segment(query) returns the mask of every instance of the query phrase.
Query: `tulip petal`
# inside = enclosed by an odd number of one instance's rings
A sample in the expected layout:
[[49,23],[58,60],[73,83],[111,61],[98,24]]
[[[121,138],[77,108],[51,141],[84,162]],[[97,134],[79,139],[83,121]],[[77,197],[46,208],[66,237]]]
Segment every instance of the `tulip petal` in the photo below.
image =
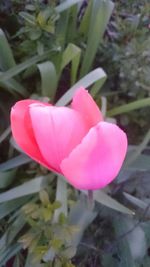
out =
[[63,160],[60,166],[63,173],[67,180],[75,187],[79,189],[96,190],[104,187],[112,181],[118,174],[124,160],[126,154],[127,148],[127,138],[125,133],[117,126],[113,124],[105,122],[101,122],[94,127],[93,127],[83,139],[81,143],[72,151],[68,158]]
[[63,159],[68,156],[74,147],[80,143],[82,139],[86,134],[88,130],[86,126],[82,117],[79,113],[69,108],[65,107],[46,107],[35,105],[34,104],[30,106],[30,114],[35,137],[42,155],[49,164],[59,172],[61,172],[60,168],[60,164]]
[[[18,101],[13,107],[11,111],[11,124],[12,134],[16,142],[24,152],[30,156],[32,158],[43,165],[48,168],[50,167],[43,158],[41,154],[35,139],[32,127],[30,116],[28,111],[31,104],[40,103],[39,101],[27,99],[29,100],[26,100]],[[45,105],[44,102],[43,105]]]
[[88,91],[81,87],[79,90],[77,90],[73,98],[73,100],[71,104],[72,109],[76,110],[77,111],[83,116],[90,128],[94,126],[99,122],[103,120],[102,114],[101,113],[97,105],[91,96],[88,92]]

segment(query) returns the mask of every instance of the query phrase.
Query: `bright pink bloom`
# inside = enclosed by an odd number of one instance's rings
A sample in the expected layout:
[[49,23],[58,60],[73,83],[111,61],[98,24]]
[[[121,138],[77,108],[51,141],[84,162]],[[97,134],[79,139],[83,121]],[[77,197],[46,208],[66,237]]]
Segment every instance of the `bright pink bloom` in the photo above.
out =
[[85,89],[81,88],[76,92],[70,107],[56,107],[48,104],[33,100],[23,100],[16,103],[11,112],[11,124],[13,136],[15,140],[25,153],[35,160],[49,169],[64,175],[71,185],[79,189],[95,190],[104,187],[112,181],[116,177],[119,172],[125,157],[127,149],[127,139],[126,135],[118,126],[104,121],[101,113],[98,107],[92,98]]

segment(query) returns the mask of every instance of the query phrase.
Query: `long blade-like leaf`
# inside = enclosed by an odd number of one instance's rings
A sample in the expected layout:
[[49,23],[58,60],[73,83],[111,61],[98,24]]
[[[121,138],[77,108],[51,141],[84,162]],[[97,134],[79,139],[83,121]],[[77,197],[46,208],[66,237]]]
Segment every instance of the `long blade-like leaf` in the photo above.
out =
[[47,182],[47,176],[40,176],[25,183],[9,190],[5,192],[0,194],[0,203],[11,200],[24,196],[37,193],[38,192],[45,187],[45,186]]
[[73,44],[69,43],[67,47],[63,53],[62,59],[61,70],[63,70],[65,66],[69,64],[73,59],[81,53],[81,49],[77,46]]
[[39,69],[41,76],[41,87],[42,95],[45,96],[49,97],[52,101],[54,97],[56,92],[57,84],[57,77],[56,70],[54,64],[50,61],[46,61],[48,62],[41,63],[37,65]]
[[18,209],[19,209],[19,207],[25,204],[30,198],[29,196],[25,196],[25,197],[20,198],[18,202],[18,199],[13,200],[0,204],[0,219],[1,219],[8,215],[12,212]]
[[95,191],[94,194],[94,198],[95,200],[103,205],[104,205],[110,208],[120,212],[123,213],[127,214],[134,215],[134,212],[129,209],[123,205],[118,202],[114,199],[109,196],[104,192],[101,190],[97,191]]
[[0,172],[0,189],[2,189],[8,187],[13,181],[15,177],[16,171],[16,169],[14,169],[4,172]]
[[39,62],[45,59],[53,52],[58,52],[60,50],[59,46],[58,48],[52,49],[49,50],[44,53],[45,54],[35,56],[30,59],[26,60],[25,62],[21,63],[10,69],[2,74],[0,74],[0,82],[4,82],[20,73],[26,69],[30,67],[38,62]]
[[100,79],[101,81],[101,85],[103,84],[106,79],[106,75],[104,71],[100,68],[98,68],[92,71],[80,80],[73,86],[60,98],[56,104],[58,106],[62,106],[68,104],[71,100],[73,95],[78,88],[82,87],[86,88],[90,86],[94,83],[99,81]]
[[101,41],[108,22],[113,9],[114,5],[111,1],[107,0],[93,0],[92,10],[91,14],[90,23],[89,27],[87,44],[86,51],[84,57],[83,63],[81,69],[81,75],[79,76],[83,77],[90,69],[97,51],[99,45]]
[[[6,81],[0,81],[0,86],[6,89],[11,93],[15,95],[17,93],[18,95],[18,93],[23,96],[26,97],[27,97],[28,93],[22,84],[21,84],[17,81],[14,79],[12,78]],[[0,74],[1,76],[1,72]]]
[[31,159],[27,156],[25,154],[21,154],[23,155],[20,155],[8,160],[9,161],[5,161],[5,162],[0,164],[0,171],[7,171],[14,168],[21,166],[30,162],[31,162]]
[[71,84],[74,84],[77,76],[77,73],[80,61],[81,53],[81,49],[77,46],[71,43],[70,42],[67,47],[63,53],[62,57],[61,72],[70,62],[72,63],[71,68]]
[[11,130],[10,125],[0,136],[0,143],[2,143],[8,136],[11,132]]
[[72,6],[80,2],[82,2],[82,0],[67,0],[65,1],[59,5],[55,8],[58,13],[59,11],[59,13],[64,11],[71,7]]
[[145,149],[148,144],[150,140],[150,129],[149,129],[140,145],[139,144],[133,153],[132,153],[128,156],[126,161],[125,162],[125,167],[127,167],[133,163],[140,155],[144,149]]
[[108,117],[109,116],[113,116],[121,114],[130,112],[137,109],[144,108],[148,106],[150,106],[150,97],[149,97],[147,98],[146,98],[134,101],[128,104],[123,105],[112,109],[107,112]]
[[0,66],[1,70],[5,71],[10,68],[14,67],[16,64],[14,59],[13,54],[10,47],[8,42],[3,31],[0,28]]

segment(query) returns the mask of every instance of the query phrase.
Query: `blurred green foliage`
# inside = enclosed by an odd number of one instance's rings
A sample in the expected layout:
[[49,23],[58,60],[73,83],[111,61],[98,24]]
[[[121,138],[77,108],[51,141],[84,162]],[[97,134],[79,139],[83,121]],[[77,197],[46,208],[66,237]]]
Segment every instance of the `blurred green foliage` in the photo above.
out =
[[[106,34],[105,41],[100,48],[99,53],[101,54],[100,61],[107,68],[108,72],[108,79],[111,83],[109,84],[112,89],[127,93],[134,97],[143,97],[145,92],[149,91],[150,82],[149,75],[148,76],[150,70],[149,67],[150,58],[149,54],[149,20],[148,11],[143,3],[143,8],[140,15],[136,9],[136,14],[128,13],[128,9],[125,11],[119,9],[115,12],[111,20]],[[107,48],[108,53],[105,52]]]
[[[149,44],[150,40],[149,36],[150,30],[149,26],[150,22],[149,16],[150,8],[148,1],[116,1],[116,6],[112,17],[108,26],[104,41],[99,48],[98,55],[96,59],[98,64],[102,66],[108,75],[108,79],[103,88],[104,95],[108,96],[110,107],[115,106],[116,103],[122,105],[143,98],[148,98],[150,95],[150,51]],[[143,114],[143,110],[139,110],[131,113],[122,115],[118,117],[120,119],[120,123],[129,134],[129,142],[136,144],[143,139],[142,137],[149,128],[150,119],[149,118],[149,108],[145,109]]]
[[30,263],[35,265],[40,263],[42,260],[50,264],[47,266],[60,266],[64,267],[68,266],[72,267],[75,266],[71,264],[70,259],[74,256],[76,249],[70,246],[70,242],[71,244],[72,235],[76,231],[78,231],[77,227],[69,225],[67,219],[63,213],[60,213],[58,220],[58,222],[54,222],[54,214],[57,209],[61,207],[60,202],[50,202],[48,193],[44,189],[40,193],[40,203],[29,203],[22,207],[22,211],[28,226],[27,229],[29,228],[23,236],[18,240],[22,245],[24,249],[28,249],[29,252],[27,262],[31,257]]

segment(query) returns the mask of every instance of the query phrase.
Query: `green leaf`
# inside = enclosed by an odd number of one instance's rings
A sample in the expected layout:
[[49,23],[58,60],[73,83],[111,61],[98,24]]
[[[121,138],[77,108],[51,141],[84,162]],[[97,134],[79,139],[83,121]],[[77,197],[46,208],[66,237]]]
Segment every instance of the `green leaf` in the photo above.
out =
[[125,162],[125,167],[126,167],[132,164],[139,156],[146,147],[148,144],[150,140],[150,131],[149,129],[145,136],[143,140],[140,145],[138,145],[135,151],[128,156],[126,161]]
[[58,13],[54,8],[47,6],[47,8],[40,11],[37,16],[36,18],[38,25],[39,23],[40,28],[49,33],[54,34],[55,32],[55,26],[56,22],[59,18],[59,14]]
[[[66,251],[63,251],[63,257],[67,258],[68,259],[72,259],[76,254],[77,248],[72,246],[73,247],[69,247],[64,250]],[[70,264],[70,265],[66,267],[74,267],[74,265]]]
[[68,45],[64,52],[63,53],[62,58],[61,71],[71,62],[72,62],[71,69],[71,84],[74,84],[75,81],[77,76],[77,73],[80,61],[81,53],[81,49],[77,46],[73,44],[68,44]]
[[13,181],[15,177],[16,173],[16,169],[12,169],[14,170],[10,170],[5,172],[0,172],[0,189],[2,189],[8,187]]
[[36,10],[36,6],[35,6],[31,4],[27,4],[25,7],[26,10],[32,11],[32,12]]
[[22,249],[21,245],[17,243],[18,244],[14,244],[9,247],[2,255],[0,255],[1,256],[0,261],[1,266],[5,266],[6,263],[14,256]]
[[37,65],[40,72],[41,78],[41,83],[42,95],[45,96],[49,97],[52,101],[53,100],[56,92],[57,84],[57,77],[56,70],[54,64],[50,61],[48,61]]
[[103,85],[103,84],[105,80],[101,79],[98,81],[92,86],[90,92],[91,90],[91,94],[94,98],[100,90]]
[[[0,66],[1,70],[6,71],[11,68],[15,67],[16,65],[11,49],[3,31],[0,28]],[[0,81],[0,86],[5,88],[9,90],[12,94],[14,92],[12,91],[19,93],[24,96],[27,96],[27,93],[24,87],[18,82],[13,79],[9,80],[11,81]],[[3,74],[4,73],[0,72],[0,76],[3,76]]]
[[[26,97],[27,97],[28,93],[24,87],[18,82],[14,79],[9,79],[11,80],[3,81],[1,82],[0,80],[0,86],[6,89],[11,93],[14,94],[18,93],[23,96]],[[1,75],[2,75],[1,71],[0,74]]]
[[14,76],[15,76],[23,71],[28,68],[32,66],[38,62],[43,60],[47,58],[52,52],[57,52],[61,49],[58,47],[54,48],[56,49],[51,49],[47,51],[42,55],[35,56],[25,61],[26,62],[21,63],[5,72],[2,74],[0,74],[0,82],[2,82],[6,81]]
[[66,40],[66,44],[71,43],[73,43],[76,38],[78,34],[77,22],[78,20],[78,12],[79,10],[78,5],[75,5],[71,7],[68,11],[69,11],[68,14],[69,12],[68,24],[67,31]]
[[94,59],[99,45],[102,40],[102,38],[108,22],[110,18],[114,5],[111,1],[107,0],[108,1],[102,0],[93,0],[92,10],[91,14],[89,27],[87,44],[85,53],[84,58],[81,69],[80,77],[83,77],[90,69]]
[[150,261],[149,254],[148,256],[144,258],[142,264],[143,262],[143,267],[149,267],[150,265]]
[[5,162],[0,164],[0,171],[7,171],[13,168],[15,168],[23,165],[28,163],[32,161],[31,158],[30,158],[24,154],[17,156]]
[[148,106],[150,106],[150,97],[146,98],[134,101],[128,104],[123,105],[112,109],[107,112],[107,116],[113,116],[125,113],[130,112],[137,109],[144,108]]
[[75,84],[77,77],[79,65],[80,63],[81,53],[79,53],[72,59],[71,72],[71,85]]
[[55,210],[54,217],[54,222],[57,222],[60,214],[63,213],[66,217],[68,212],[67,201],[67,183],[64,179],[63,177],[59,176],[57,178],[56,198],[56,201],[59,201],[61,203],[61,207],[59,209]]
[[59,13],[60,13],[68,9],[72,6],[80,2],[82,2],[82,0],[67,0],[65,1],[56,7],[55,10]]
[[73,44],[69,43],[67,47],[63,53],[62,59],[61,70],[62,71],[65,67],[67,65],[76,57],[78,57],[81,53],[81,49],[77,46]]
[[112,267],[136,267],[136,264],[132,256],[131,249],[131,248],[129,245],[129,240],[131,233],[128,235],[124,233],[128,233],[131,229],[132,228],[133,230],[133,226],[132,226],[134,222],[131,221],[130,218],[122,216],[116,216],[112,215],[111,220],[113,224],[115,232],[116,240],[116,247],[114,243],[114,247],[115,246],[117,250],[116,252],[119,258],[119,260],[118,261],[116,256],[116,264]]
[[2,143],[8,136],[11,132],[11,130],[10,126],[1,134],[0,139],[0,143]]
[[11,200],[25,196],[32,194],[33,194],[37,193],[45,187],[48,181],[48,176],[42,176],[38,177],[20,185],[5,192],[0,194],[0,203]]
[[[146,240],[147,244],[147,249],[149,249],[150,245],[150,226],[149,219],[147,222],[143,222],[142,227],[145,233]],[[148,253],[146,253],[144,259],[142,261],[143,267],[149,267],[150,265],[150,258]]]
[[46,190],[44,190],[44,189],[40,191],[39,194],[40,200],[43,205],[46,206],[49,204],[50,204],[49,196]]
[[88,35],[90,21],[92,10],[93,5],[93,1],[89,0],[91,1],[88,1],[88,5],[85,11],[85,14],[84,14],[79,27],[79,32],[81,36],[83,36],[87,37]]
[[137,207],[145,210],[148,206],[148,204],[147,204],[143,201],[138,198],[135,197],[129,194],[124,192],[123,194],[128,201],[133,204]]
[[92,209],[88,209],[87,204],[87,199],[83,197],[83,195],[82,194],[81,198],[72,208],[69,215],[69,222],[71,225],[75,225],[78,229],[72,236],[71,247],[77,247],[83,235],[85,230],[97,216],[97,212],[93,211]]
[[[52,262],[54,259],[56,254],[54,249],[52,248],[50,248],[43,257],[44,262]],[[55,266],[57,267],[57,265]]]
[[29,197],[27,196],[20,198],[18,202],[18,199],[13,200],[6,202],[2,204],[0,204],[0,219],[2,219],[6,216],[10,214],[12,212],[19,209],[19,207],[25,204],[29,199]]
[[28,254],[26,258],[25,266],[23,267],[32,267],[30,266],[34,267],[44,267],[45,264],[42,266],[41,263],[40,263],[36,261],[35,262],[35,258],[33,254],[29,253]]
[[18,255],[19,253],[16,255],[15,256],[15,257],[12,267],[20,267],[20,255]]
[[[111,253],[106,253],[102,255],[103,259],[103,266],[108,267],[139,267],[134,259],[131,251],[134,244],[136,240],[136,235],[139,240],[138,236],[139,230],[139,229],[135,228],[134,230],[133,228],[133,224],[136,224],[130,220],[130,218],[122,216],[114,216],[114,214],[112,214],[111,219],[112,224],[115,231],[115,236],[116,238],[113,243],[113,240],[110,245]],[[142,244],[141,244],[138,239],[137,241],[138,241],[137,245],[139,248],[144,245]],[[146,241],[144,237],[141,241],[141,242]],[[135,231],[134,234],[132,230],[130,233],[131,228]],[[140,228],[140,230],[140,234],[142,230]],[[138,230],[137,232],[136,234],[136,230]],[[130,238],[131,235],[131,240]]]
[[58,106],[62,106],[68,104],[71,100],[75,92],[78,88],[82,87],[86,88],[92,85],[93,83],[98,82],[101,80],[101,84],[103,84],[106,79],[106,75],[104,71],[100,68],[98,68],[92,71],[80,80],[73,86],[60,98],[56,104]]
[[34,28],[28,32],[28,37],[29,35],[30,40],[34,41],[39,39],[40,38],[42,34],[42,30],[39,28]]
[[[66,11],[60,14],[60,18],[57,23],[56,26],[56,30],[57,40],[59,43],[62,49],[61,51],[63,51],[65,49],[66,43],[66,39],[67,29],[69,26],[68,22],[70,11],[71,10],[66,10]],[[60,64],[61,66],[61,62],[59,62]]]
[[16,64],[14,59],[13,54],[10,47],[8,42],[3,31],[0,28],[0,68],[4,71],[5,71],[10,68],[14,67]]
[[94,199],[101,204],[106,206],[114,210],[118,211],[122,213],[133,215],[134,215],[134,212],[129,209],[123,205],[118,202],[114,199],[106,194],[106,193],[101,190],[97,191],[94,191]]
[[[15,220],[13,220],[7,229],[2,236],[0,240],[0,253],[1,253],[6,250],[7,250],[8,247],[22,228],[25,224],[26,222],[23,216],[19,214]],[[0,258],[1,260],[1,256]]]
[[61,71],[71,62],[72,62],[71,71],[71,84],[74,84],[75,81],[77,76],[77,73],[80,61],[81,53],[81,49],[77,46],[73,44],[69,43],[67,47],[63,53],[62,58]]
[[106,117],[107,103],[107,98],[103,96],[101,98],[101,112],[104,118]]
[[19,14],[24,20],[25,18],[26,23],[27,22],[32,26],[36,26],[36,20],[34,16],[26,12],[20,12]]
[[150,157],[149,155],[145,155],[141,154],[143,155],[138,156],[138,158],[133,161],[131,165],[127,167],[128,169],[137,171],[139,170],[141,171],[150,170]]

